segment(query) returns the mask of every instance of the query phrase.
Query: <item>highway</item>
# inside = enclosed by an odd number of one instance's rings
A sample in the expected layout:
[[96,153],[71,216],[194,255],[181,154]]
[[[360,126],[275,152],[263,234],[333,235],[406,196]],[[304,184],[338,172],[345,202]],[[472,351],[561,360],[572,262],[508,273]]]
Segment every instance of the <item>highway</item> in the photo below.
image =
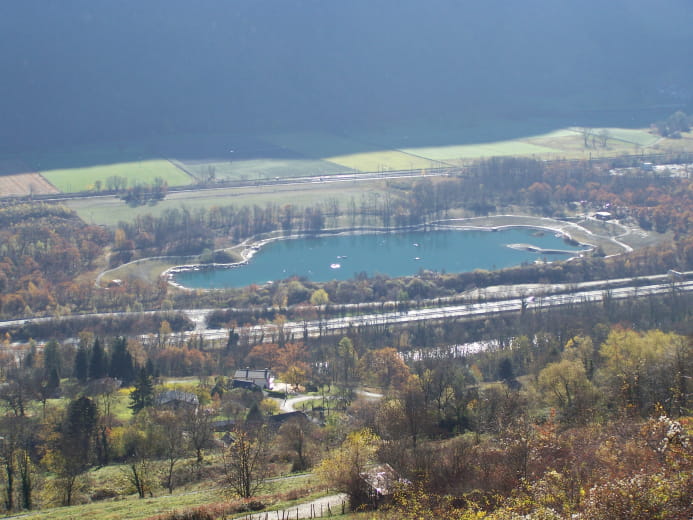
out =
[[[679,293],[693,291],[693,281],[684,280],[676,283],[661,283],[637,286],[588,288],[577,289],[570,293],[546,294],[546,288],[541,291],[530,291],[526,295],[473,303],[446,305],[412,310],[362,314],[328,319],[286,322],[280,327],[275,324],[267,324],[236,328],[236,332],[249,338],[253,342],[276,342],[281,332],[287,338],[301,339],[305,335],[312,337],[345,334],[350,329],[373,326],[385,326],[426,321],[440,321],[453,318],[458,319],[480,317],[520,312],[524,310],[538,310],[570,305],[603,301],[606,295],[613,300],[643,297],[671,292],[673,287]],[[204,316],[210,310],[185,311],[198,325],[195,331],[181,333],[176,335],[184,338],[194,335],[200,335],[209,340],[224,340],[228,333],[225,329],[207,329],[204,324]],[[597,282],[588,282],[590,286]]]
[[[667,274],[623,280],[605,280],[573,284],[505,286],[477,290],[468,295],[465,303],[453,302],[448,299],[437,299],[425,308],[396,311],[397,302],[388,302],[373,304],[343,305],[345,311],[362,311],[348,316],[311,320],[286,322],[280,327],[274,323],[236,328],[236,332],[254,342],[276,342],[281,332],[285,338],[301,339],[306,335],[310,337],[344,334],[351,329],[362,327],[382,326],[451,319],[475,318],[556,307],[603,301],[606,295],[613,300],[643,297],[675,291],[679,293],[693,291],[693,280],[689,280],[693,272],[680,273],[678,280],[671,280]],[[208,329],[206,323],[207,316],[216,309],[180,310],[195,323],[195,330],[169,334],[168,342],[183,341],[192,336],[201,336],[208,340],[225,340],[228,335],[227,329]],[[130,314],[153,314],[163,311],[147,311],[143,313],[112,313],[30,318],[0,322],[0,330],[18,327],[29,321],[38,323],[58,319],[76,319],[88,317],[126,316]],[[154,338],[152,334],[140,337],[144,341]],[[389,310],[382,312],[372,312],[376,307]],[[403,302],[405,306],[410,306],[412,302]],[[371,312],[363,313],[368,308]]]

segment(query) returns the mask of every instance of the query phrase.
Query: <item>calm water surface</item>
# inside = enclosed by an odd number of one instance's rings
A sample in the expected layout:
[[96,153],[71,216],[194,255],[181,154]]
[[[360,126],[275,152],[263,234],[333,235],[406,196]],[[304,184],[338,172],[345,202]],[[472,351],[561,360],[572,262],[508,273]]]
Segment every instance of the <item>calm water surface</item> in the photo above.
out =
[[508,244],[519,243],[532,245],[544,249],[558,249],[568,251],[580,251],[580,247],[571,246],[552,233],[526,229],[511,229],[494,232],[482,231],[423,231],[292,239],[275,241],[263,246],[247,264],[235,268],[177,273],[173,279],[181,285],[192,288],[213,288],[240,287],[252,284],[261,284],[294,276],[303,276],[314,281],[344,280],[364,271],[370,276],[379,273],[393,277],[412,275],[423,269],[441,272],[464,272],[479,269],[500,269],[539,259],[560,260],[569,258],[572,254],[544,254],[508,248]]

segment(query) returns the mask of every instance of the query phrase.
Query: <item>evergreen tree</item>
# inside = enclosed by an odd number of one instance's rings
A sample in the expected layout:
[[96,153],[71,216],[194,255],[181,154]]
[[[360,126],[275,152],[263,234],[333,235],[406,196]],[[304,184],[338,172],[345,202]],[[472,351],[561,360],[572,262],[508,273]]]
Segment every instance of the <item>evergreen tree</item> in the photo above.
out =
[[105,353],[98,338],[96,338],[92,347],[89,362],[88,376],[90,380],[100,379],[106,376],[106,368],[107,366]]
[[30,345],[30,349],[24,358],[23,364],[26,369],[30,369],[34,367],[36,358],[36,346],[34,341],[32,340]]
[[84,346],[80,346],[75,357],[74,366],[74,375],[77,380],[81,383],[86,383],[88,376],[88,351]]
[[53,367],[48,373],[48,388],[51,393],[51,395],[55,395],[58,391],[60,387],[60,379],[57,370]]
[[227,341],[226,348],[226,352],[228,353],[232,352],[237,348],[240,337],[240,335],[235,332],[235,328],[231,327],[229,330],[229,335]]
[[66,418],[61,430],[57,448],[61,456],[55,459],[56,468],[54,468],[59,476],[63,487],[64,505],[71,505],[76,486],[77,479],[89,466],[92,460],[93,436],[97,422],[97,409],[95,403],[87,397],[83,396],[71,402],[68,406]]
[[59,345],[56,340],[52,339],[45,345],[43,353],[44,361],[44,368],[46,372],[50,374],[54,369],[59,378],[62,372],[61,359],[59,349]]
[[158,370],[155,366],[151,358],[148,358],[145,365],[145,372],[150,376],[154,378],[158,378],[159,376],[159,372]]
[[123,337],[117,337],[114,341],[111,347],[111,355],[109,367],[109,376],[120,380],[124,385],[128,385],[134,380],[135,372],[132,357],[127,348],[127,340]]
[[130,395],[130,409],[135,413],[153,404],[154,392],[152,376],[148,374],[145,369],[140,369],[140,370],[134,384],[134,389]]

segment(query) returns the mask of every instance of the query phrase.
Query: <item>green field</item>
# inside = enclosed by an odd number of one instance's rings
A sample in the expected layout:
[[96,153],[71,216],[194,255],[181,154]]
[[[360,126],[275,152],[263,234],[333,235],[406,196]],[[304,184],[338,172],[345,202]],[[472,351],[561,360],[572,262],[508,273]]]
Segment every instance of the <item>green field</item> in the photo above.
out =
[[264,206],[268,203],[275,203],[281,205],[289,203],[299,206],[311,206],[329,199],[336,199],[340,203],[342,211],[346,211],[346,205],[353,197],[358,203],[364,194],[385,193],[386,189],[383,181],[354,183],[350,182],[338,183],[324,183],[316,182],[297,185],[284,185],[244,188],[232,188],[180,193],[174,192],[169,194],[166,199],[154,205],[132,207],[116,197],[74,199],[66,202],[86,223],[104,225],[115,225],[120,221],[131,221],[146,214],[161,215],[165,210],[185,207],[190,210],[201,208],[208,209],[215,206],[242,205],[250,206],[257,205]]
[[166,160],[160,159],[135,162],[127,162],[86,167],[43,171],[40,173],[52,184],[62,192],[71,192],[90,191],[95,189],[97,181],[101,183],[102,189],[106,189],[109,177],[122,177],[127,179],[127,186],[153,184],[156,178],[162,178],[171,186],[178,186],[190,184],[191,177]]
[[381,151],[359,153],[329,157],[326,159],[331,162],[364,172],[376,172],[410,170],[419,170],[446,166],[439,161],[398,150],[383,150]]
[[200,179],[208,178],[212,167],[217,180],[242,180],[269,179],[291,177],[320,176],[354,172],[353,169],[326,161],[313,159],[275,158],[260,158],[256,159],[248,159],[220,162],[188,162],[181,164],[184,169]]
[[279,134],[266,137],[268,141],[294,152],[335,164],[343,171],[348,170],[366,172],[372,172],[427,169],[442,166],[439,161],[398,150],[390,149],[386,146],[370,143],[365,143],[355,138],[325,133],[298,133],[294,134]]
[[[645,147],[654,146],[661,138],[657,135],[644,130],[636,129],[614,128],[603,128],[610,134],[613,139],[627,143],[639,145]],[[603,129],[598,129],[597,132]]]
[[50,151],[28,155],[23,160],[62,192],[93,191],[100,182],[101,189],[106,189],[109,177],[121,177],[127,179],[128,188],[137,184],[152,184],[156,178],[162,178],[171,186],[187,185],[191,182],[191,177],[166,160],[152,156],[139,147],[114,144],[110,146],[87,147],[61,151]]
[[[141,499],[133,495],[67,507],[57,507],[22,513],[21,518],[41,520],[137,520],[168,512],[185,510],[191,508],[222,502],[232,499],[215,481],[206,481],[198,484],[175,490],[173,495],[163,494],[163,490],[158,490],[157,496]],[[293,476],[293,478],[268,482],[261,492],[260,500],[267,495],[270,509],[288,508],[292,502],[277,502],[271,498],[272,494],[285,493],[292,489],[302,489],[316,487],[315,482],[310,474]],[[112,487],[119,481],[123,481],[123,474],[128,468],[113,466],[88,471],[86,476],[94,482],[103,482],[105,486]],[[310,496],[298,499],[297,503],[308,501],[321,494],[317,493]],[[232,516],[244,516],[241,512]]]
[[[678,140],[663,139],[645,129],[607,128],[590,128],[589,146],[585,147],[582,127],[559,128],[546,132],[549,122],[542,120],[475,121],[471,120],[443,123],[436,128],[416,125],[386,128],[356,135],[339,135],[326,132],[304,132],[249,136],[218,134],[183,136],[166,136],[137,145],[118,144],[33,154],[20,158],[31,169],[37,171],[62,192],[94,191],[99,185],[106,190],[109,177],[127,178],[128,185],[149,184],[161,177],[171,186],[180,186],[198,182],[241,180],[263,180],[311,176],[319,177],[345,173],[420,170],[459,165],[475,158],[498,156],[530,156],[545,159],[604,157],[653,151],[681,150],[692,148],[686,136]],[[609,134],[605,147],[597,137],[604,131]],[[134,215],[157,210],[153,208],[136,208]],[[191,206],[208,204],[191,200]],[[94,222],[101,221],[94,208]]]
[[440,147],[434,147],[405,149],[402,151],[435,160],[449,162],[464,159],[498,156],[527,155],[539,155],[544,154],[555,153],[559,150],[524,142],[518,141],[501,141],[501,142],[482,144],[460,145],[455,145]]

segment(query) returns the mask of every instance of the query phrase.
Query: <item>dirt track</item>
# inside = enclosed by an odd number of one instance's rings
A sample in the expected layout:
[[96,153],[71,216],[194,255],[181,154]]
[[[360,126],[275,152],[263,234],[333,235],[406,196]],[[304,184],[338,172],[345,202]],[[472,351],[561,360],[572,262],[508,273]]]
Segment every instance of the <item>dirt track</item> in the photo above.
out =
[[245,516],[239,518],[243,520],[289,520],[311,518],[320,518],[338,515],[347,510],[347,497],[343,494],[337,494],[324,497],[305,503],[293,506],[289,509],[255,513]]

